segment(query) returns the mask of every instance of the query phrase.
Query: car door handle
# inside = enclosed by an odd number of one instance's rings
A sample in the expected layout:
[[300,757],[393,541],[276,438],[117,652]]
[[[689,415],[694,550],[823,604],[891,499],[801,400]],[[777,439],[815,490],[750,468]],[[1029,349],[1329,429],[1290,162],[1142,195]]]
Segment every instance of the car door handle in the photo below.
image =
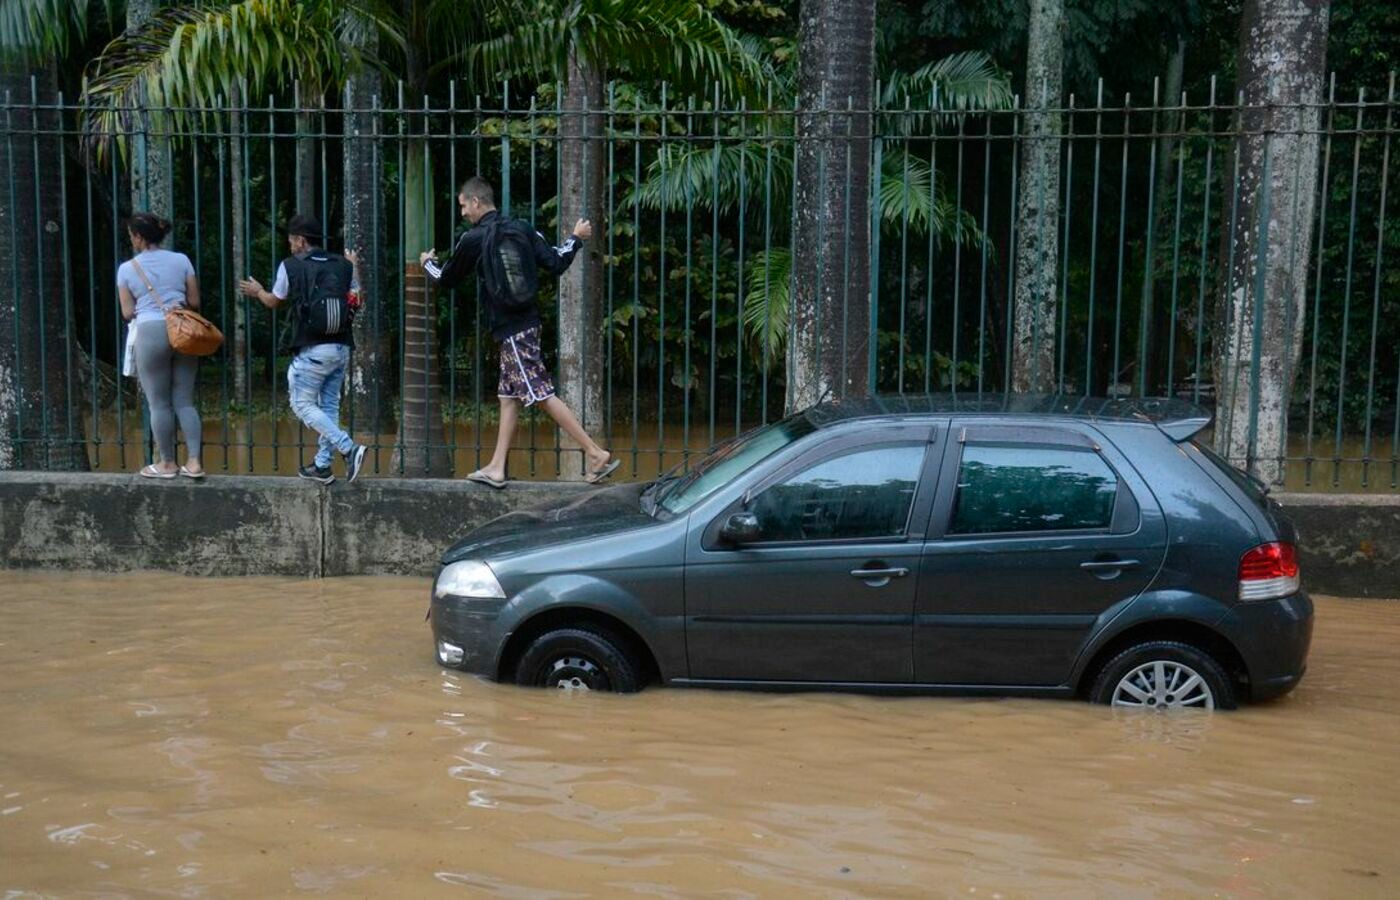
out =
[[1139,560],[1127,559],[1121,560],[1099,560],[1084,562],[1079,565],[1081,569],[1089,571],[1122,570],[1137,568],[1140,564]]
[[859,579],[900,578],[907,576],[910,571],[906,568],[898,567],[900,568],[883,568],[855,569],[850,572],[851,576]]

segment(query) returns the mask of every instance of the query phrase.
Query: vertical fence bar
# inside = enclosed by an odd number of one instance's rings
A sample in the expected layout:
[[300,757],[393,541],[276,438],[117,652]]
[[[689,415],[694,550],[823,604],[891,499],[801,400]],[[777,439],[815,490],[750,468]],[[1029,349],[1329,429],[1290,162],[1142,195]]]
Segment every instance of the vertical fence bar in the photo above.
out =
[[[992,117],[987,115],[983,143],[983,197],[981,223],[982,233],[979,250],[980,259],[979,294],[977,389],[980,398],[985,389],[985,355],[987,331],[987,311],[988,241],[987,236],[990,232],[990,204],[991,162],[993,146]],[[955,230],[961,228],[960,209],[952,224]]]
[[771,364],[771,349],[772,337],[770,324],[772,320],[773,298],[771,293],[772,245],[773,120],[772,85],[767,90],[764,116],[765,156],[764,209],[764,320],[762,324],[762,359],[760,406],[760,425],[766,425],[768,420],[769,371]]
[[641,183],[641,123],[642,115],[640,94],[634,97],[633,120],[633,258],[631,318],[632,336],[632,385],[631,433],[632,475],[636,475],[638,471],[639,435],[639,397],[640,347],[641,340],[640,315],[641,206],[640,191],[636,189]]
[[1123,283],[1126,261],[1125,251],[1127,223],[1127,203],[1129,160],[1129,147],[1131,135],[1131,94],[1125,94],[1123,112],[1124,120],[1121,165],[1118,254],[1115,295],[1114,330],[1112,358],[1108,396],[1118,397],[1121,372],[1121,328],[1123,293]]
[[[1244,109],[1243,91],[1237,92],[1234,115],[1236,126],[1234,138],[1236,145],[1231,183],[1231,208],[1227,243],[1228,247],[1224,290],[1232,290],[1231,283],[1233,276],[1240,193],[1240,179],[1241,153],[1239,148],[1243,138],[1242,118]],[[1227,301],[1225,305],[1224,329],[1215,336],[1217,341],[1225,341],[1225,348],[1222,352],[1218,347],[1213,347],[1217,357],[1224,362],[1216,368],[1222,369],[1226,379],[1227,385],[1216,384],[1217,410],[1222,396],[1231,398],[1234,382],[1231,370],[1237,375],[1239,366],[1231,361],[1236,349],[1232,344],[1230,337],[1233,333],[1233,304]],[[1230,433],[1234,426],[1232,409],[1227,405],[1223,416],[1217,416],[1216,430],[1225,434],[1223,445],[1228,446]]]
[[1063,196],[1064,219],[1060,251],[1063,255],[1060,283],[1061,287],[1060,318],[1058,333],[1059,343],[1058,352],[1057,391],[1062,394],[1065,390],[1069,319],[1069,266],[1071,237],[1072,187],[1073,180],[1075,95],[1071,93],[1068,98],[1066,117],[1066,136],[1064,140],[1066,152],[1065,181]]
[[[91,167],[83,166],[86,219],[89,348],[89,400],[92,418],[91,437],[92,447],[91,460],[94,469],[102,469],[102,449],[103,441],[100,418],[100,397],[98,389],[98,322],[97,313],[99,293],[95,281],[96,275],[93,196]],[[114,369],[115,388],[118,393],[123,389],[121,361],[118,357],[118,364]],[[120,325],[116,330],[120,336]]]
[[1319,221],[1317,243],[1317,259],[1314,277],[1314,294],[1310,362],[1309,393],[1305,454],[1305,486],[1312,486],[1312,468],[1315,460],[1313,447],[1319,339],[1321,321],[1320,317],[1324,264],[1324,252],[1327,204],[1329,197],[1330,163],[1336,112],[1335,94],[1336,80],[1334,72],[1330,77],[1327,103],[1328,109],[1323,150],[1323,168],[1318,190]]
[[[659,213],[658,308],[657,438],[658,472],[665,470],[665,416],[664,412],[665,358],[665,299],[668,274],[666,268],[666,238],[667,212],[666,203],[661,203]],[[667,86],[663,81],[661,86],[660,139],[658,146],[658,157],[661,179],[664,184],[666,172],[666,154],[668,133]]]
[[734,430],[737,435],[742,431],[743,396],[743,326],[745,311],[745,291],[744,272],[747,214],[747,157],[744,153],[747,146],[747,97],[741,97],[738,121],[739,131],[737,147],[739,151],[738,164],[739,191],[737,217],[738,233],[735,289],[736,297],[735,417]]
[[[1372,454],[1372,427],[1374,410],[1377,345],[1380,323],[1380,307],[1385,238],[1386,208],[1391,135],[1395,97],[1395,73],[1391,72],[1389,83],[1383,142],[1373,288],[1373,303],[1369,355],[1362,470],[1362,488],[1368,487],[1369,471]],[[1396,401],[1400,404],[1400,391]]]
[[1363,123],[1365,108],[1365,88],[1358,90],[1354,127],[1353,160],[1348,231],[1345,285],[1342,297],[1343,303],[1342,331],[1339,352],[1337,406],[1333,460],[1333,487],[1338,486],[1340,482],[1344,420],[1346,375],[1350,334],[1350,313],[1355,252],[1355,239]]
[[[43,337],[46,333],[47,301],[45,295],[44,229],[41,187],[44,179],[39,142],[41,123],[39,112],[40,108],[37,90],[37,78],[31,75],[30,84],[31,107],[30,111],[32,156],[34,165],[32,223],[34,229],[36,254],[35,260],[37,299],[39,346],[39,374],[40,396],[46,400],[49,396],[48,383],[47,347]],[[39,450],[42,456],[42,468],[47,469],[51,466],[49,403],[41,402]]]
[[1153,311],[1152,295],[1155,287],[1154,252],[1157,152],[1160,95],[1160,81],[1154,76],[1151,124],[1149,136],[1149,164],[1147,176],[1148,194],[1142,295],[1139,314],[1138,357],[1138,396],[1147,396],[1149,391],[1147,382],[1149,345]]
[[[906,193],[903,204],[900,256],[899,327],[897,392],[904,394],[905,366],[906,314],[908,302],[908,264],[909,260],[908,245],[911,198],[909,192],[909,174],[911,150],[910,137],[910,97],[906,94],[901,129],[904,133],[902,172],[903,183]],[[879,294],[876,289],[872,295],[872,303]]]
[[[1179,99],[1178,113],[1175,125],[1177,159],[1175,209],[1174,214],[1173,251],[1167,364],[1166,397],[1175,396],[1175,370],[1181,241],[1185,146],[1185,129],[1184,112],[1187,100],[1186,93],[1182,92]],[[1163,165],[1171,164],[1168,159]]]
[[58,124],[56,139],[60,147],[57,161],[60,177],[61,217],[61,242],[63,258],[60,262],[63,274],[65,398],[66,427],[64,457],[71,466],[71,461],[80,449],[86,456],[86,448],[79,445],[75,437],[75,426],[73,405],[74,387],[74,374],[73,369],[75,337],[71,267],[68,261],[69,246],[68,199],[66,155],[61,152],[65,131],[63,122],[65,110],[63,92],[57,93],[56,120]]
[[[1010,201],[1008,213],[1008,253],[1014,261],[1016,244],[1018,211],[1020,132],[1021,111],[1019,96],[1013,102],[1012,112],[1011,157],[1010,165],[1011,179]],[[1014,262],[1008,261],[1007,268],[1006,313],[1004,354],[1003,392],[1009,393],[1012,388],[1012,375],[1015,277]],[[962,148],[960,131],[958,176],[959,186],[958,214],[961,215],[961,196]],[[956,392],[957,374],[957,359],[955,351],[953,358],[953,384]],[[957,305],[957,283],[955,274],[955,309]],[[979,381],[979,396],[982,390]],[[954,348],[956,352],[956,330]]]
[[[277,265],[277,246],[276,223],[278,215],[277,198],[275,118],[275,107],[273,95],[269,94],[267,99],[269,212],[270,262],[274,272]],[[267,414],[272,443],[273,471],[280,471],[280,426],[277,401],[277,369],[278,335],[277,308],[268,311],[271,324],[271,339],[268,350],[268,364],[272,373],[270,402]],[[298,466],[302,457],[301,447],[304,430],[293,421],[298,437]],[[300,152],[296,152],[297,178],[301,178]],[[251,409],[246,413],[251,421],[254,415]]]
[[1102,124],[1104,79],[1100,78],[1097,83],[1095,114],[1093,176],[1090,242],[1090,256],[1085,348],[1085,376],[1084,393],[1086,397],[1093,394],[1093,374],[1095,310],[1097,271],[1097,245],[1099,210],[1101,154],[1103,134]]
[[[950,387],[952,392],[956,395],[958,387],[958,357],[960,330],[961,271],[962,251],[962,230],[955,225],[953,235],[954,242],[953,259],[953,282],[952,301]],[[960,222],[963,214],[962,200],[963,194],[963,179],[965,152],[965,114],[957,113],[958,124],[956,138],[957,155],[954,210],[953,212],[955,223]],[[1013,172],[1013,186],[1015,176]]]
[[615,122],[615,81],[609,81],[607,91],[606,133],[607,137],[607,193],[605,225],[607,229],[606,279],[606,313],[604,319],[604,349],[605,361],[603,374],[604,384],[604,406],[603,425],[605,444],[609,449],[613,446],[613,403],[614,381],[613,375],[614,343],[613,319],[615,304],[615,287],[614,280],[617,260],[615,246],[615,187],[616,171],[615,148],[616,127]]
[[[932,375],[934,367],[933,350],[933,291],[935,276],[935,240],[936,230],[934,223],[937,210],[937,139],[938,119],[936,115],[937,103],[937,84],[930,90],[929,107],[930,111],[929,122],[930,167],[929,198],[930,219],[927,240],[926,261],[927,269],[924,317],[925,322],[924,371],[924,391],[927,395],[932,389]],[[987,118],[987,129],[990,136],[992,118]],[[986,145],[986,153],[990,155],[990,140]],[[952,226],[956,229],[958,223],[955,218]]]
[[1193,403],[1200,403],[1202,369],[1204,365],[1205,325],[1204,312],[1208,265],[1208,242],[1213,156],[1215,145],[1214,125],[1216,110],[1216,78],[1212,76],[1210,84],[1205,140],[1206,144],[1205,174],[1202,187],[1203,207],[1200,234],[1200,252],[1197,293],[1193,387]]

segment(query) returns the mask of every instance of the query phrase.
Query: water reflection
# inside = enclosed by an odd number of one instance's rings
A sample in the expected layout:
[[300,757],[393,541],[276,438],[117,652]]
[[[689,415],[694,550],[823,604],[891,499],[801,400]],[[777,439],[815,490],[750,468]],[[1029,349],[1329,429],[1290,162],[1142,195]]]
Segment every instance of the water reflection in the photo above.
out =
[[740,694],[656,689],[633,697],[570,696],[490,684],[433,666],[421,614],[422,583],[411,580],[186,580],[171,576],[91,577],[6,573],[0,704],[0,893],[239,895],[289,894],[539,896],[586,893],[843,895],[1213,894],[1394,896],[1400,861],[1392,827],[1400,793],[1400,657],[1400,603],[1321,600],[1311,671],[1299,691],[1281,702],[1228,714],[1141,715],[1059,701]]

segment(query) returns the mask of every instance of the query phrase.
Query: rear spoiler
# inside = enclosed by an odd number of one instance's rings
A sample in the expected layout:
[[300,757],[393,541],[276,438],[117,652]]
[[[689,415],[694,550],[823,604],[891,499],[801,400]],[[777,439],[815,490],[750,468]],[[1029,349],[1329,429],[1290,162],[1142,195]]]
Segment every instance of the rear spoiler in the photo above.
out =
[[1161,430],[1175,442],[1180,443],[1189,439],[1205,428],[1212,422],[1213,416],[1203,413],[1202,414],[1173,420],[1160,421],[1156,423]]

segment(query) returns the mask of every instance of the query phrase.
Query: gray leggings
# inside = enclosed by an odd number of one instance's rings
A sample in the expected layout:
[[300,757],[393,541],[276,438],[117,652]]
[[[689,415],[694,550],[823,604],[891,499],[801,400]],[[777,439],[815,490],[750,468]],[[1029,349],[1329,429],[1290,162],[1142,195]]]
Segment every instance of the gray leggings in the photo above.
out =
[[136,361],[140,382],[149,402],[152,428],[161,461],[175,462],[176,419],[185,438],[188,456],[198,458],[201,451],[201,421],[194,404],[194,391],[198,358],[173,351],[170,345],[164,320],[142,322],[137,326]]

